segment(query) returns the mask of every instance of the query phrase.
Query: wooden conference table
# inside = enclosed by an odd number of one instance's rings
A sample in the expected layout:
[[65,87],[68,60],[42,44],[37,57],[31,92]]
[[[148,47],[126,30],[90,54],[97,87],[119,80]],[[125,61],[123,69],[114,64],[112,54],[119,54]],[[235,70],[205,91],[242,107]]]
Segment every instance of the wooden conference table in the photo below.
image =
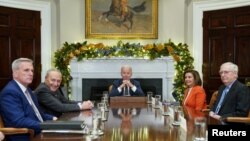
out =
[[[187,141],[192,140],[193,130],[193,120],[192,120],[194,116],[208,116],[202,112],[194,111],[187,109],[183,110],[186,118],[187,129],[185,129],[180,126],[176,126],[172,125],[173,120],[171,116],[163,116],[160,109],[153,108],[151,104],[146,104],[146,102],[124,102],[119,102],[111,103],[109,107],[108,120],[103,122],[102,126],[104,130],[104,134],[99,136],[98,138],[89,138],[89,135],[66,133],[41,133],[31,140],[34,141],[83,141],[88,140],[95,141],[93,140],[104,141],[156,141],[166,141],[164,140],[173,141]],[[84,120],[89,128],[93,127],[92,126],[92,110],[87,111],[64,113],[58,120],[67,120],[71,121],[78,120]],[[121,116],[121,111],[125,109],[132,109],[132,114],[128,117]],[[208,119],[208,123],[212,121],[211,119]],[[217,121],[213,121],[213,123],[217,124]]]

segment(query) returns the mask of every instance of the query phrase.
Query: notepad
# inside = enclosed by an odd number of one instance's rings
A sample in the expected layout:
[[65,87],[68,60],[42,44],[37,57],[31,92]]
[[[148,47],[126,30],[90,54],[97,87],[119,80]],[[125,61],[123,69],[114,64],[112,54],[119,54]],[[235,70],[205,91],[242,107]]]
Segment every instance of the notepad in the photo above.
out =
[[42,133],[61,133],[70,134],[68,133],[73,134],[87,134],[89,133],[84,130],[42,130]]
[[87,125],[83,122],[85,121],[45,121],[41,123],[40,126],[42,130],[83,130],[86,126]]

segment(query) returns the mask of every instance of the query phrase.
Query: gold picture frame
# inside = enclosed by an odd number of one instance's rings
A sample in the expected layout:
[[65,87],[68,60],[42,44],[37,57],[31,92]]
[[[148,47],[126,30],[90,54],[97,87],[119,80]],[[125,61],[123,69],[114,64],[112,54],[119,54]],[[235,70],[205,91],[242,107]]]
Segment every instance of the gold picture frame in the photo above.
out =
[[125,39],[134,39],[138,38],[145,39],[158,39],[158,0],[85,0],[85,37],[88,38]]

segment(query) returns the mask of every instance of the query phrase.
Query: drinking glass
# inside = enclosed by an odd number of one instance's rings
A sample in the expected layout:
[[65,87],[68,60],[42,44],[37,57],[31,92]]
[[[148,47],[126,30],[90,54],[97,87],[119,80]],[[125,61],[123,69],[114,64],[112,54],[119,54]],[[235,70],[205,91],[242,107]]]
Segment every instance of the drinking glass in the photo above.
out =
[[166,116],[169,115],[170,115],[170,108],[169,110],[170,103],[169,102],[166,102],[162,103],[162,115]]
[[98,103],[98,109],[100,112],[101,119],[102,121],[106,121],[107,119],[108,114],[105,110],[105,106],[106,108],[105,103]]
[[103,91],[103,97],[107,97],[108,99],[109,92],[107,91]]
[[160,108],[161,102],[161,95],[155,95],[155,108]]
[[105,104],[104,105],[105,111],[110,111],[108,109],[109,105],[108,98],[106,97],[102,97],[101,99],[101,103]]
[[170,121],[170,116],[164,116],[164,126],[168,126]]
[[152,107],[153,109],[152,105],[153,104],[147,104],[147,111],[152,111]]
[[149,91],[148,93],[147,91],[147,103],[150,104],[152,103],[152,100],[153,92]]
[[173,125],[180,125],[181,120],[182,108],[181,106],[174,106],[173,112],[175,113],[173,113],[174,117]]
[[162,118],[161,111],[159,108],[155,108],[157,109],[154,109],[155,115],[155,119],[161,119]]
[[206,139],[206,128],[207,130],[206,122],[206,118],[204,117],[195,117],[194,122],[194,129],[195,127],[194,132],[194,140],[197,141],[205,141]]
[[[94,111],[92,115],[92,130],[91,134],[94,135],[99,135],[101,131],[100,129],[101,121],[101,111],[98,109]],[[99,103],[98,104],[99,106]]]

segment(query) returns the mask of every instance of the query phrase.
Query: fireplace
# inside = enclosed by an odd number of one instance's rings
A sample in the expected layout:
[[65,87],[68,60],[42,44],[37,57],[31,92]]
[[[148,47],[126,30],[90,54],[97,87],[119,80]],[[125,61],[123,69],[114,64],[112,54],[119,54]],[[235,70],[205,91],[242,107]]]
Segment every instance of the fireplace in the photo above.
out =
[[[120,78],[110,79],[103,79],[83,78],[82,81],[82,100],[100,100],[102,96],[103,91],[108,91],[109,86],[113,83],[114,79],[115,80]],[[134,79],[139,81],[141,85],[142,89],[145,94],[145,96],[148,91],[152,91],[154,95],[159,94],[157,95],[162,95],[162,79],[157,78],[159,79],[150,78],[148,79],[145,78],[141,79]]]
[[139,80],[141,84],[144,92],[152,91],[156,94],[162,95],[163,99],[173,99],[172,95],[174,72],[174,62],[171,57],[167,57],[159,58],[152,60],[142,58],[122,57],[117,58],[103,58],[84,60],[79,62],[75,59],[72,60],[70,64],[71,71],[71,75],[73,79],[71,84],[72,90],[72,99],[77,100],[84,100],[91,99],[91,93],[100,94],[105,90],[108,90],[108,86],[112,84],[113,80],[121,77],[120,73],[120,69],[122,65],[127,64],[131,66],[133,70],[132,78]]

